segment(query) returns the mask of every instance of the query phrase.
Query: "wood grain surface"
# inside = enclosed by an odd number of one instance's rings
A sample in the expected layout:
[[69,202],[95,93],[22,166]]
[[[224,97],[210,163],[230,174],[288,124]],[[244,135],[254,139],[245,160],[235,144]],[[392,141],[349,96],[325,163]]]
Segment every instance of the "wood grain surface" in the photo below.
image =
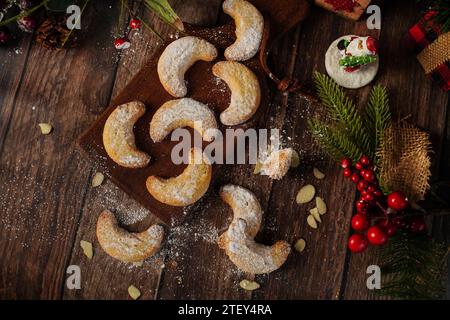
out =
[[[377,251],[372,249],[361,255],[349,255],[346,246],[355,195],[354,186],[344,179],[338,166],[321,152],[306,129],[307,118],[321,111],[299,95],[271,91],[269,110],[258,119],[258,126],[281,129],[284,143],[300,152],[301,166],[290,171],[283,180],[274,182],[263,176],[254,175],[252,165],[226,166],[211,189],[182,224],[167,230],[167,238],[161,252],[140,266],[126,265],[111,258],[101,250],[95,236],[95,225],[99,213],[106,208],[114,211],[123,225],[136,232],[161,221],[107,179],[100,187],[92,188],[91,181],[94,173],[103,169],[84,157],[76,145],[76,140],[118,95],[157,51],[159,39],[147,29],[129,34],[133,47],[118,53],[113,46],[120,1],[91,1],[83,18],[83,28],[87,35],[80,47],[66,51],[52,52],[39,47],[30,36],[21,37],[11,48],[0,50],[0,299],[129,299],[127,289],[132,283],[141,290],[143,299],[368,299],[379,298],[365,286],[367,265],[377,263]],[[374,2],[382,7],[382,32],[367,31],[364,21],[351,22],[313,6],[308,19],[277,40],[270,57],[270,65],[276,74],[293,76],[303,81],[310,81],[313,70],[325,71],[323,57],[330,42],[344,34],[371,34],[381,37],[381,67],[375,82],[388,86],[393,114],[409,118],[431,134],[433,145],[433,174],[450,179],[450,119],[448,96],[427,78],[404,41],[407,29],[419,19],[421,13],[415,5],[386,0]],[[225,183],[235,183],[251,189],[258,197],[265,212],[263,227],[256,240],[268,244],[281,239],[292,243],[301,236],[308,244],[303,254],[293,252],[280,270],[256,278],[262,287],[253,293],[242,290],[238,284],[241,279],[255,277],[239,272],[215,242],[218,235],[226,229],[231,219],[231,210],[218,198],[218,188]],[[221,0],[169,1],[183,20],[193,24],[210,26],[229,21],[221,10]],[[328,205],[329,210],[318,230],[312,232],[306,223],[306,215],[311,205],[300,206],[295,203],[296,192],[304,183],[313,183]],[[81,290],[69,290],[66,285],[66,268],[70,265],[80,265],[82,278]],[[440,218],[432,222],[434,234],[441,239],[450,241],[450,219]],[[174,32],[148,12],[145,17],[165,38]],[[365,104],[370,87],[348,92],[361,107]],[[94,256],[90,261],[85,257],[79,245],[80,240],[91,241],[94,247]],[[51,135],[42,136],[36,125],[47,121],[55,127]],[[319,167],[327,176],[319,182],[312,174],[312,167]],[[132,6],[139,8],[143,5],[137,0]],[[121,24],[128,24],[128,16]]]

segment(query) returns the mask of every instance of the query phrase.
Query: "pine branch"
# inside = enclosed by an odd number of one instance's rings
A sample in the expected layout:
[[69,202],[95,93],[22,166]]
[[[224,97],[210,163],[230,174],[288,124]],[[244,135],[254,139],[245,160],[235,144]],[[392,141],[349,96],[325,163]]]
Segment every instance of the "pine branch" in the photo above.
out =
[[388,244],[383,247],[381,252],[382,268],[382,276],[388,276],[388,280],[384,280],[381,290],[377,291],[378,294],[405,299],[433,299],[442,298],[445,293],[443,282],[444,271],[448,253],[448,247],[431,239],[426,234],[413,235],[400,231],[397,235],[389,240]]
[[345,157],[352,159],[359,159],[363,153],[355,143],[348,138],[346,131],[336,126],[331,126],[323,123],[317,119],[312,119],[308,121],[309,129],[317,141],[324,150],[331,156],[338,161]]
[[389,100],[387,91],[385,87],[377,85],[372,90],[370,94],[368,104],[366,108],[365,119],[365,125],[370,136],[372,144],[371,147],[372,150],[378,150],[384,130],[388,127],[391,122],[391,115],[389,107]]
[[[316,72],[314,78],[318,94],[322,102],[327,108],[329,117],[341,124],[349,138],[358,148],[362,153],[367,155],[371,158],[373,158],[374,152],[370,138],[364,126],[364,124],[359,114],[355,105],[345,94],[342,88],[333,80],[329,77],[318,72]],[[357,158],[352,158],[352,160],[357,160]]]
[[182,21],[175,12],[172,8],[167,0],[144,0],[145,6],[157,14],[161,20],[170,25],[176,29],[180,31],[184,31],[184,26]]

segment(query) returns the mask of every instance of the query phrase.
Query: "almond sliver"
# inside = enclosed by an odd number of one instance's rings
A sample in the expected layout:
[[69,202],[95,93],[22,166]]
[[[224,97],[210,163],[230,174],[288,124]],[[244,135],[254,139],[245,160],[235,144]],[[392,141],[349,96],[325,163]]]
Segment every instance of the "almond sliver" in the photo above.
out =
[[128,292],[130,296],[133,300],[137,300],[141,295],[141,294],[140,290],[133,285],[130,285],[128,288]]
[[240,287],[244,289],[245,290],[252,291],[257,289],[260,288],[260,284],[254,281],[243,279],[240,283]]
[[307,184],[309,185],[306,185],[300,189],[296,197],[296,201],[298,204],[302,204],[310,202],[314,197],[315,195],[315,188],[313,185]]
[[302,252],[303,252],[306,246],[306,241],[302,238],[301,238],[297,240],[294,246],[295,250],[301,253]]
[[104,175],[102,173],[98,172],[96,172],[92,180],[92,187],[94,187],[94,188],[99,186],[103,183],[104,179]]
[[318,213],[321,215],[325,214],[327,212],[327,208],[326,204],[322,198],[318,197],[316,197],[316,206],[318,210]]
[[317,229],[318,227],[317,223],[313,215],[309,215],[307,218],[307,222],[310,227],[314,229]]
[[51,124],[47,123],[40,123],[38,124],[42,134],[46,135],[50,134],[53,128]]
[[88,259],[92,259],[93,255],[93,248],[92,243],[84,240],[81,240],[80,243],[80,247],[82,248],[83,252]]
[[320,217],[320,215],[317,208],[314,208],[310,210],[311,215],[312,215],[317,222],[321,223],[322,221]]
[[313,168],[313,173],[315,177],[316,178],[320,180],[321,180],[325,178],[325,174],[321,172],[318,168]]

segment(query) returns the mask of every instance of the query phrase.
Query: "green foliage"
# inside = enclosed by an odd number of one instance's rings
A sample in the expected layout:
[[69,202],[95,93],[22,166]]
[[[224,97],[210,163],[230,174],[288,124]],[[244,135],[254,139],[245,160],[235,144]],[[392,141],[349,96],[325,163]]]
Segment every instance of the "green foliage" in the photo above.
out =
[[370,136],[372,137],[371,142],[372,142],[371,146],[372,150],[377,150],[380,145],[382,135],[385,129],[390,125],[391,121],[391,115],[389,107],[389,100],[387,91],[385,87],[377,85],[372,90],[370,94],[368,104],[365,110],[365,125]]
[[362,153],[358,146],[353,143],[348,137],[346,131],[341,128],[337,127],[331,127],[321,122],[317,119],[311,119],[308,123],[310,130],[317,140],[323,149],[329,153],[333,158],[337,159],[341,159],[345,157],[352,159],[359,159]]
[[175,28],[179,30],[184,30],[183,24],[181,20],[175,12],[170,5],[167,0],[143,0],[146,7],[156,13],[162,20]]
[[[357,110],[356,106],[345,94],[342,88],[333,80],[329,77],[320,73],[316,72],[314,76],[318,95],[327,110],[327,116],[331,119],[330,124],[321,123],[319,119],[315,119],[309,122],[309,126],[313,134],[322,146],[329,146],[324,149],[331,151],[330,144],[334,144],[334,149],[339,149],[339,152],[333,152],[329,154],[338,160],[337,155],[346,155],[356,162],[363,153],[373,159],[376,150],[373,147],[373,143],[362,119]],[[342,142],[336,145],[336,141]]]
[[368,55],[364,56],[346,56],[343,58],[339,60],[339,65],[342,66],[349,67],[353,67],[365,65],[376,61],[377,60],[376,56]]
[[389,240],[388,244],[381,248],[381,253],[383,282],[381,290],[377,290],[377,294],[390,296],[402,299],[438,299],[444,297],[445,291],[443,281],[448,253],[448,248],[444,245],[431,239],[425,234],[414,235],[403,232],[399,232],[397,235]]

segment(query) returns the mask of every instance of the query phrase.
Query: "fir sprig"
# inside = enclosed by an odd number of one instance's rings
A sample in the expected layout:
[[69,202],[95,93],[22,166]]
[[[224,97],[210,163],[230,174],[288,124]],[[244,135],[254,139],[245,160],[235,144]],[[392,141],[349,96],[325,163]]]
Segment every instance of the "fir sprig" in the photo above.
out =
[[448,248],[444,245],[431,239],[425,234],[412,235],[405,232],[399,232],[396,236],[390,239],[387,245],[383,246],[381,250],[382,272],[385,283],[382,284],[382,289],[376,292],[377,294],[406,299],[435,299],[442,298],[445,292],[442,276],[444,271],[448,254]]
[[357,145],[354,144],[348,137],[345,131],[340,128],[336,127],[332,127],[328,125],[323,123],[317,119],[311,119],[308,124],[310,130],[319,143],[323,149],[329,153],[333,158],[337,159],[341,159],[345,157],[352,159],[357,159],[361,156],[362,152]]
[[144,3],[147,8],[154,12],[166,23],[170,25],[176,29],[180,31],[184,31],[184,26],[182,21],[175,12],[170,5],[167,0],[144,0]]
[[366,108],[365,117],[365,125],[370,136],[372,137],[371,142],[371,146],[372,150],[378,150],[383,132],[390,125],[391,121],[391,115],[389,107],[389,99],[387,91],[385,87],[377,85],[378,86],[374,86],[370,94],[368,104]]
[[[327,115],[333,122],[326,132],[322,130],[323,137],[319,137],[315,135],[318,140],[323,142],[328,139],[332,140],[331,133],[337,139],[348,142],[335,147],[341,148],[340,153],[349,156],[353,161],[357,161],[362,154],[364,154],[372,158],[376,150],[372,148],[373,144],[367,130],[364,125],[364,122],[358,112],[356,106],[346,95],[341,87],[333,80],[329,77],[316,71],[314,78],[318,95],[324,105],[327,109]],[[317,122],[310,122],[310,129],[314,129],[314,123],[317,130]]]

